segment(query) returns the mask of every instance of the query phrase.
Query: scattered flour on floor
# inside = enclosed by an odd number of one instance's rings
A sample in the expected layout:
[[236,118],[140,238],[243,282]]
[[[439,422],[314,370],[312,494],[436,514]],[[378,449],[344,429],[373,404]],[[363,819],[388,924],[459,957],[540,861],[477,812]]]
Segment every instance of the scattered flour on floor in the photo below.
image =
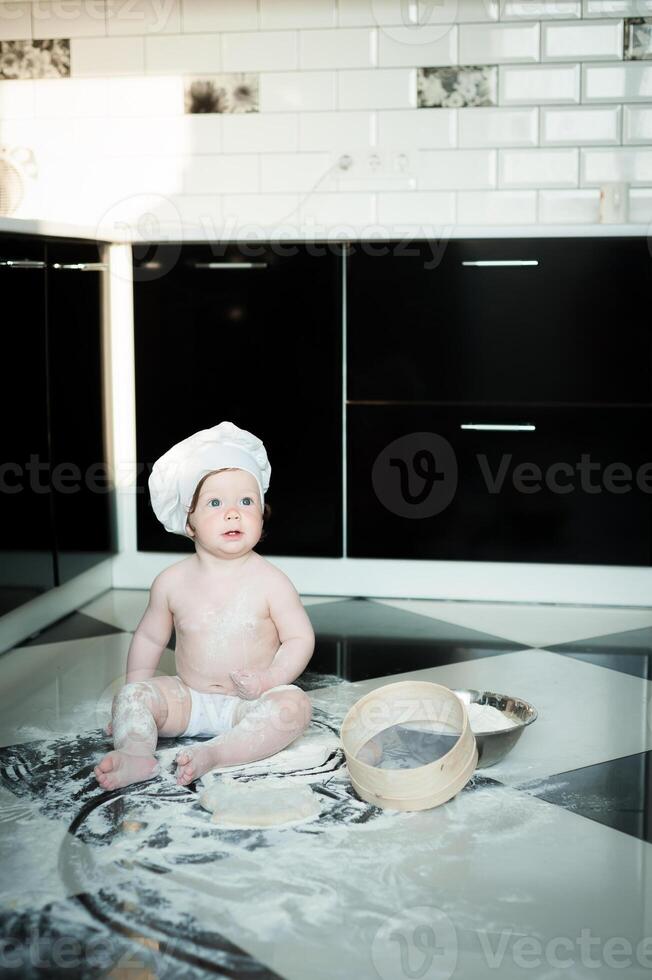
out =
[[61,879],[59,868],[59,851],[68,831],[68,821],[46,819],[38,813],[38,801],[16,797],[3,787],[0,787],[0,864],[2,871],[0,878],[0,902],[4,908],[29,909],[56,900],[68,897],[70,893]]

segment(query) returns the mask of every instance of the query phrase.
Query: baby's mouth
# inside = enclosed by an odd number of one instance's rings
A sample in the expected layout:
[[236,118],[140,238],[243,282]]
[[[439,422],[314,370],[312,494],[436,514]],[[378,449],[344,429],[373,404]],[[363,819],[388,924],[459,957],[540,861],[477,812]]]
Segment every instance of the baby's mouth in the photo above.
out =
[[236,537],[242,534],[243,533],[239,530],[235,530],[231,531],[224,532],[224,536],[232,537]]

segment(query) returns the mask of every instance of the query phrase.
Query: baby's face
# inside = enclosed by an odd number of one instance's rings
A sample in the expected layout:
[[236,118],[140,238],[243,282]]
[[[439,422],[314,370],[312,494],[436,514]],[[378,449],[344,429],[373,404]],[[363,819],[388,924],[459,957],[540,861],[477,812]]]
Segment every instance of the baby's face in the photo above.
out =
[[195,531],[188,527],[188,534],[206,550],[221,558],[233,558],[240,557],[248,552],[257,544],[262,532],[262,515],[259,489],[254,477],[245,471],[237,470],[213,474],[204,481],[195,511],[189,516]]

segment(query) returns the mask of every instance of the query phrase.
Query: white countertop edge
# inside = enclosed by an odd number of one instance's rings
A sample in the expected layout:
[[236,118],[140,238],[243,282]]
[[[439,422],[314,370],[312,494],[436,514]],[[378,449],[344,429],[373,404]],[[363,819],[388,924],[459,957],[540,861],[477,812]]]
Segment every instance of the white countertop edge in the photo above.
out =
[[98,237],[96,228],[88,226],[69,224],[37,219],[25,219],[6,217],[0,217],[0,233],[21,234],[89,240],[97,242],[117,241],[124,241],[123,238]]
[[[323,225],[304,227],[300,225],[262,226],[244,225],[242,236],[233,227],[225,228],[224,239],[220,238],[220,226],[207,229],[188,223],[166,229],[165,233],[145,240],[157,243],[198,243],[216,241],[356,241],[363,240],[394,241],[402,239],[443,240],[469,238],[540,238],[563,237],[573,238],[588,237],[649,237],[652,245],[652,223],[641,222],[624,224],[516,225],[481,225],[407,224],[354,226],[341,223],[328,227]],[[134,234],[112,235],[97,227],[53,222],[47,220],[0,217],[0,233],[7,233],[78,239],[114,243],[137,243],[143,240],[134,227]]]

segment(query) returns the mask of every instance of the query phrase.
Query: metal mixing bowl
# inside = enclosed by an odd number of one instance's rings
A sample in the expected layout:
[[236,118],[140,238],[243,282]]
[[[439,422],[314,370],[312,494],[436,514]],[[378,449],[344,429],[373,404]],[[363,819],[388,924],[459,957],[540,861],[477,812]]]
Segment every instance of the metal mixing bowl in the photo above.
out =
[[524,729],[535,721],[538,715],[536,707],[521,699],[492,692],[469,689],[453,690],[465,705],[473,703],[495,707],[516,723],[514,727],[501,731],[475,734],[478,753],[477,769],[483,769],[491,766],[502,760],[518,741]]

